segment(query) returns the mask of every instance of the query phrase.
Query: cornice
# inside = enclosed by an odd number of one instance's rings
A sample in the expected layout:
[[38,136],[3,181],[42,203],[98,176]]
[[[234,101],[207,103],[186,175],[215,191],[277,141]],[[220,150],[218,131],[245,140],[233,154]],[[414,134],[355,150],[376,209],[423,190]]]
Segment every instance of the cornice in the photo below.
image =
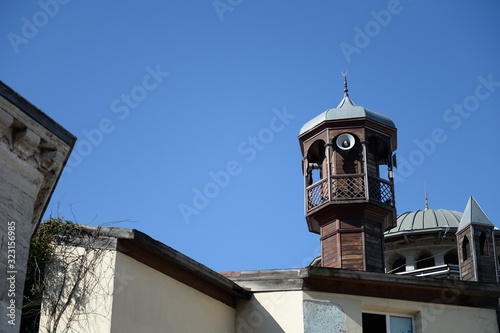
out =
[[28,102],[0,81],[0,149],[3,153],[3,163],[8,166],[10,170],[34,185],[36,193],[31,193],[35,198],[32,223],[34,232],[44,212],[52,193],[73,148],[76,138],[34,106]]

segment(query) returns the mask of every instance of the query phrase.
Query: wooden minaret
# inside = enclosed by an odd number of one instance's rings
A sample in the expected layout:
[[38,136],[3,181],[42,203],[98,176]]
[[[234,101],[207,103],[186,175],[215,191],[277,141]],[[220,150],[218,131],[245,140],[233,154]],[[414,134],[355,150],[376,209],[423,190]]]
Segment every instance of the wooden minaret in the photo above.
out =
[[484,212],[473,197],[470,197],[456,233],[459,257],[460,273],[461,280],[495,283],[498,283],[498,269],[497,264],[494,231],[495,228]]
[[302,152],[305,194],[305,213],[309,231],[320,234],[321,248],[321,266],[328,267],[378,272],[384,272],[384,231],[395,226],[396,218],[393,173],[394,152],[397,146],[397,131],[393,122],[387,117],[352,103],[348,93],[346,75],[344,75],[344,97],[336,108],[329,109],[305,124],[300,131],[299,140]]

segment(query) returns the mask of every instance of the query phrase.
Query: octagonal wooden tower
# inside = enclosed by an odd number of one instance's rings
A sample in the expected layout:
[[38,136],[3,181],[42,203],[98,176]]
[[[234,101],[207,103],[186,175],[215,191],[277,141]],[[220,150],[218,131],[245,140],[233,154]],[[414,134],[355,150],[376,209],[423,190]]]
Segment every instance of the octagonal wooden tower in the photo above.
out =
[[300,130],[299,141],[303,158],[303,167],[305,194],[305,214],[309,230],[320,234],[321,246],[321,266],[329,267],[380,272],[384,272],[384,231],[396,225],[396,214],[393,175],[394,153],[397,147],[397,130],[391,119],[353,103],[349,97],[346,78],[344,75],[344,97],[337,107],[328,110],[306,123]]

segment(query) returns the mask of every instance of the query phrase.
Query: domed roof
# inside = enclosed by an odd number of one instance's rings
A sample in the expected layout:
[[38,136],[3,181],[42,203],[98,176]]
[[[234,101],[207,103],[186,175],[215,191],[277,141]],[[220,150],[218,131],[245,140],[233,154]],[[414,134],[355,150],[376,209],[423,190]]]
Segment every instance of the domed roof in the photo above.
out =
[[435,210],[431,209],[427,209],[423,210],[419,210],[400,214],[397,219],[397,226],[391,229],[385,233],[385,236],[393,236],[411,233],[417,233],[437,231],[453,231],[453,235],[458,227],[463,214],[457,211],[440,209]]
[[393,128],[396,128],[394,123],[390,118],[386,116],[365,108],[361,106],[357,106],[349,97],[348,92],[346,75],[344,75],[344,96],[343,98],[336,108],[331,108],[312,119],[302,126],[299,135],[300,135],[312,129],[323,122],[333,120],[338,120],[362,118],[370,119]]
[[395,128],[395,124],[390,118],[386,116],[360,106],[358,106],[350,99],[348,95],[345,95],[343,99],[336,108],[329,109],[312,119],[302,126],[299,135],[304,133],[315,127],[323,122],[331,120],[337,120],[361,118],[370,119],[393,128]]

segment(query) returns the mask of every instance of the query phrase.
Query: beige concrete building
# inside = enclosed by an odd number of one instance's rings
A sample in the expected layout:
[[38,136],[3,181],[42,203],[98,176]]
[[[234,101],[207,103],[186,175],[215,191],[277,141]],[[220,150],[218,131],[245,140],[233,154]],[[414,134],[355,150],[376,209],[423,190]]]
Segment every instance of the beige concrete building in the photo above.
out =
[[[96,258],[95,265],[90,266],[82,281],[76,282],[75,273],[65,274],[67,271],[74,272],[73,268],[81,263],[78,259],[64,271],[51,268],[60,278],[48,278],[55,283],[48,291],[41,310],[40,332],[158,332],[234,332],[238,300],[250,300],[250,292],[236,283],[165,245],[136,230],[112,228],[92,228],[92,237],[98,240],[92,248],[76,246],[80,254],[86,251],[92,251],[86,260],[91,261]],[[67,306],[52,306],[58,302]],[[73,294],[67,293],[69,289],[76,290]]]
[[[228,332],[280,333],[285,332],[382,332],[379,327],[383,325],[387,332],[468,332],[498,332],[497,312],[500,289],[497,284],[482,283],[431,277],[421,277],[310,266],[296,269],[229,272],[219,274],[165,245],[136,230],[115,228],[99,228],[98,233],[103,255],[89,277],[97,280],[98,286],[92,288],[78,314],[68,321],[61,319],[58,332],[63,332],[68,324],[69,331],[88,332]],[[42,308],[41,332],[49,332],[47,314]]]
[[23,292],[30,239],[38,225],[74,144],[77,139],[41,111],[0,81],[0,219],[0,272],[0,332],[19,332]]

